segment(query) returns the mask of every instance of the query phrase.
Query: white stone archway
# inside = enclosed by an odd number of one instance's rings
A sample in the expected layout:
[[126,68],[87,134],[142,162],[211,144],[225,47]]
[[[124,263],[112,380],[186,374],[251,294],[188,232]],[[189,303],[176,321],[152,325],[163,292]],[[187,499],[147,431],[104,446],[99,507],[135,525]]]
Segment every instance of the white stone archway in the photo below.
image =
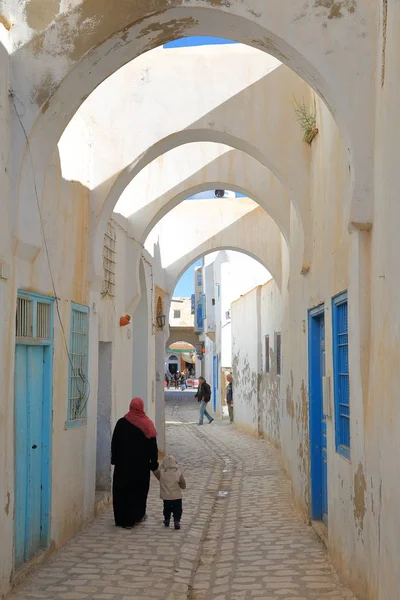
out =
[[[270,272],[280,290],[287,283],[283,279],[282,259],[285,254],[285,260],[289,261],[287,246],[278,228],[272,219],[262,209],[257,208],[240,219],[225,229],[213,235],[209,239],[190,249],[183,256],[166,267],[168,286],[168,293],[172,293],[181,276],[190,265],[206,255],[217,250],[233,250],[246,254],[260,263]],[[263,235],[249,235],[248,232],[258,230]]]
[[[140,54],[183,35],[214,35],[237,40],[263,50],[279,58],[316,90],[336,118],[347,145],[354,186],[350,221],[361,227],[371,223],[372,186],[372,148],[373,128],[364,127],[373,120],[373,81],[369,75],[374,69],[371,50],[376,46],[375,11],[366,0],[356,3],[338,3],[321,6],[317,3],[306,7],[295,4],[282,11],[280,0],[265,5],[257,0],[232,0],[227,7],[210,1],[181,3],[180,0],[126,3],[101,11],[97,1],[88,0],[58,14],[51,13],[28,29],[22,17],[13,31],[13,39],[16,49],[12,58],[13,96],[17,99],[35,160],[34,168],[38,175],[40,192],[45,171],[60,135],[85,98],[113,72]],[[15,131],[15,155],[21,158],[21,170],[14,174],[14,190],[20,189],[22,204],[28,200],[31,184],[29,160],[25,152],[25,141],[21,131]],[[18,228],[16,214],[22,210],[18,200],[14,221],[21,243],[34,246],[40,241],[34,227],[25,227],[23,219]],[[342,46],[335,45],[329,30],[340,31]],[[346,39],[353,41],[351,54],[347,48]],[[25,2],[18,5],[18,14],[23,14]]]

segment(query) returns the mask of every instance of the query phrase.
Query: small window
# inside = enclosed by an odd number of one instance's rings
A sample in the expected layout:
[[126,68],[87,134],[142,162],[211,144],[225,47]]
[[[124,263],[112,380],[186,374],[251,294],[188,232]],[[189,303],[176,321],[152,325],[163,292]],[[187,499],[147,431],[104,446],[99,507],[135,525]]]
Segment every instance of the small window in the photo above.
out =
[[347,293],[343,293],[333,299],[333,355],[334,377],[335,419],[335,439],[337,452],[350,459],[350,406],[349,371],[348,342],[348,310]]
[[16,325],[16,336],[20,338],[30,338],[33,340],[50,341],[52,337],[52,299],[34,294],[30,294],[29,298],[27,293],[20,292],[17,298]]
[[270,344],[269,335],[266,335],[265,338],[265,371],[268,375],[270,372]]
[[197,273],[197,286],[200,287],[202,286],[202,273],[203,272],[199,271]]
[[51,335],[50,332],[51,304],[39,302],[37,304],[37,321],[36,325],[37,329],[37,338],[44,339],[49,339]]
[[102,296],[108,295],[113,296],[115,295],[115,279],[116,257],[116,231],[112,224],[109,223],[104,237],[103,256],[103,264],[104,276],[102,290]]
[[231,318],[231,311],[229,310],[225,312],[225,316],[226,320],[230,320]]
[[34,336],[33,329],[33,304],[32,300],[18,296],[17,301],[16,326],[16,336],[25,338]]
[[88,379],[88,344],[89,322],[89,308],[82,306],[73,303],[71,314],[70,348],[69,385],[68,422],[70,425],[80,423],[86,420],[89,388]]
[[215,306],[215,298],[213,298],[212,301],[212,305]]
[[181,310],[174,310],[174,319],[178,319],[181,318]]
[[275,336],[275,343],[276,363],[276,373],[279,377],[281,374],[281,333],[276,333]]

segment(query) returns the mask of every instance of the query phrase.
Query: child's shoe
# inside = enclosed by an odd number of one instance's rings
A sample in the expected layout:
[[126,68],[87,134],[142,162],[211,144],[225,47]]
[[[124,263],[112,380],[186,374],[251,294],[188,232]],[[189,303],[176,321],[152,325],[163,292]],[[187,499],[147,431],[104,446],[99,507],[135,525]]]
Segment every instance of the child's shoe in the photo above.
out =
[[165,526],[165,527],[169,527],[170,523],[170,521],[168,520],[164,520],[163,522]]
[[177,530],[179,530],[181,527],[179,522],[177,521],[175,521],[174,525],[174,529]]

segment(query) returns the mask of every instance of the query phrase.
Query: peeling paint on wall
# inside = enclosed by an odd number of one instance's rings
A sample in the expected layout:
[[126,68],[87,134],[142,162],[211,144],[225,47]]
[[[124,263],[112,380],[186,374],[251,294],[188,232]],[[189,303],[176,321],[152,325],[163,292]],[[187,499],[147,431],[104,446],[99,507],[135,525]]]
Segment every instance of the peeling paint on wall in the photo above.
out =
[[356,0],[316,0],[314,6],[317,8],[324,8],[328,11],[327,18],[332,19],[342,18],[344,16],[343,9],[352,15],[355,11],[357,6]]
[[47,2],[43,2],[43,0],[30,0],[27,4],[25,9],[28,26],[37,31],[45,29],[56,17],[59,11],[59,0],[47,0]]
[[5,507],[5,513],[8,517],[9,516],[10,504],[11,499],[10,496],[10,492],[7,492],[7,501]]
[[354,477],[354,496],[353,500],[354,508],[354,516],[357,527],[358,527],[359,534],[360,536],[364,528],[364,519],[366,511],[366,482],[364,474],[363,467],[362,463],[360,463],[357,471]]

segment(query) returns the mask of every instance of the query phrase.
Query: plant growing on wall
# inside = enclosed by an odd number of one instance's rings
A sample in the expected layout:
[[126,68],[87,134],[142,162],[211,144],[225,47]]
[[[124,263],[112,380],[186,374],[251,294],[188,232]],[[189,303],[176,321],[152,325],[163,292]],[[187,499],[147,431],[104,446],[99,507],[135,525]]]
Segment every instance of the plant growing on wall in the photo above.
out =
[[300,126],[304,133],[303,137],[303,141],[310,144],[319,131],[316,125],[316,111],[312,112],[306,105],[304,102],[298,102],[294,97],[294,108],[298,123],[300,124]]

